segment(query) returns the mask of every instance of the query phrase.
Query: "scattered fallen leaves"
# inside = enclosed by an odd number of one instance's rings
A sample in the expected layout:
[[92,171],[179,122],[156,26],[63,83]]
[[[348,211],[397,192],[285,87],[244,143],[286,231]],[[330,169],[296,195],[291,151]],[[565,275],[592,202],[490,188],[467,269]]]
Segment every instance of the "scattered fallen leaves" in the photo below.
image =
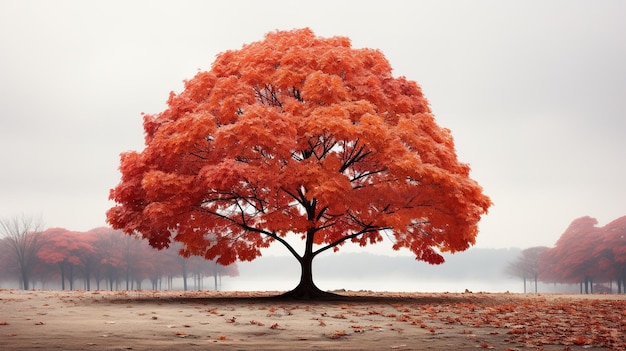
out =
[[337,339],[348,335],[348,334],[346,330],[334,330],[336,331],[329,335],[329,338],[333,339]]
[[[552,349],[547,345],[561,345],[558,349],[563,351],[601,348],[613,350],[626,350],[626,300],[619,296],[552,295],[492,294],[481,293],[465,294],[407,294],[408,299],[399,304],[339,304],[326,303],[303,305],[286,304],[279,306],[246,304],[237,306],[219,305],[226,315],[213,308],[207,308],[205,302],[199,302],[197,306],[186,306],[180,310],[179,316],[192,317],[198,314],[205,319],[200,325],[212,323],[240,323],[242,318],[251,324],[272,329],[283,329],[289,322],[285,317],[295,312],[308,312],[314,325],[325,327],[323,335],[327,338],[336,339],[361,333],[383,333],[393,331],[408,333],[412,330],[423,328],[424,332],[449,334],[454,333],[474,342],[476,348],[492,349],[496,339],[511,344],[507,351],[519,351],[526,348],[535,350]],[[97,296],[99,303],[118,300],[121,308],[129,307],[128,298],[140,297],[149,293],[117,293],[99,292]],[[54,324],[50,316],[52,312],[35,312],[20,319],[34,325]],[[251,311],[264,310],[272,314],[267,324],[251,318],[263,318],[263,312],[254,315],[238,314],[242,307]],[[130,311],[133,316],[148,316],[154,320],[165,318],[153,311]],[[79,304],[82,298],[78,295],[62,295],[62,303]],[[117,315],[100,314],[104,318],[99,323],[116,324]],[[187,319],[187,324],[179,324],[173,332],[196,326]],[[172,334],[182,337],[194,337],[180,331]],[[4,298],[4,302],[21,302],[25,300]],[[218,337],[213,336],[213,341],[226,340],[226,335]],[[0,326],[9,325],[7,320],[0,320]],[[302,333],[301,340],[309,339],[310,335]],[[405,347],[389,343],[387,347]],[[189,308],[194,308],[194,314],[188,314]],[[384,297],[392,297],[392,293],[385,293]],[[40,308],[42,304],[37,304],[32,308]],[[256,332],[264,336],[267,332]],[[0,336],[16,335],[5,333]],[[399,293],[395,298],[403,298]],[[37,320],[42,317],[46,322]]]

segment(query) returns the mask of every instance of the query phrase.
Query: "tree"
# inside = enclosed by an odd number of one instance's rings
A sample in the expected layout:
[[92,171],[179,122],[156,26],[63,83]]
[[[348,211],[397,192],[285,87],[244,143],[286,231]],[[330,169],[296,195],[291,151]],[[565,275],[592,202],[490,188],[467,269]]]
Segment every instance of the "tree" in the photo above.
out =
[[37,262],[37,254],[44,242],[41,233],[41,221],[22,215],[24,216],[5,219],[0,219],[0,237],[3,237],[10,248],[9,251],[18,265],[21,284],[24,290],[28,290],[31,277],[32,270]]
[[527,279],[531,279],[534,281],[535,293],[537,293],[537,285],[540,266],[540,260],[541,256],[549,247],[540,246],[538,247],[533,247],[522,250],[516,260],[508,265],[507,272],[512,275],[522,278],[524,283],[524,293],[527,293],[526,284]]
[[58,265],[61,275],[61,284],[62,290],[65,290],[65,281],[67,277],[69,284],[69,289],[73,291],[75,278],[74,275],[74,269],[82,265],[81,256],[94,252],[95,250],[92,245],[80,235],[83,233],[73,232],[63,228],[51,228],[44,231],[42,235],[46,238],[45,243],[38,253],[38,257],[45,263]]
[[239,276],[239,270],[237,264],[233,263],[225,266],[220,264],[213,261],[209,261],[209,265],[212,270],[211,276],[212,275],[214,279],[214,290],[219,290],[221,284],[221,280],[222,276],[235,277]]
[[580,283],[582,292],[584,287],[585,293],[589,293],[593,288],[593,278],[604,278],[604,273],[597,257],[593,254],[602,238],[601,231],[597,226],[597,219],[586,216],[574,220],[556,242],[555,247],[548,249],[541,258],[541,264],[544,268],[540,274],[542,280],[570,283]]
[[75,252],[75,256],[79,259],[79,265],[78,267],[82,274],[85,284],[84,288],[87,290],[91,290],[91,279],[97,277],[99,273],[99,265],[97,251],[94,245],[97,241],[97,235],[92,231],[88,231],[80,234],[80,240],[86,245],[86,249]]
[[595,247],[594,255],[600,257],[609,265],[607,274],[617,281],[618,293],[626,292],[626,216],[622,216],[601,228],[602,241]]
[[125,238],[121,232],[113,230],[110,228],[101,227],[90,230],[96,237],[96,241],[94,242],[95,254],[99,262],[99,269],[96,276],[97,289],[100,289],[100,282],[101,278],[108,280],[109,290],[113,290],[114,283],[120,281],[122,269],[125,267],[124,254],[124,247],[123,243]]
[[11,247],[8,242],[8,238],[4,237],[0,239],[0,284],[9,281],[16,281],[20,275],[18,271],[18,264],[15,256]]
[[214,261],[207,260],[200,257],[194,256],[186,260],[188,271],[191,272],[194,277],[194,289],[203,289],[203,276],[212,276],[214,283],[214,290],[217,290],[221,284],[221,277],[226,276],[235,277],[239,275],[238,265],[234,263],[224,266]]
[[[362,246],[382,241],[385,236],[392,240],[394,249],[408,248],[420,260],[435,264],[444,262],[442,252],[462,251],[474,244],[478,232],[477,223],[492,204],[478,183],[469,177],[470,167],[458,161],[451,132],[438,126],[419,86],[403,77],[393,78],[390,65],[380,51],[369,49],[353,49],[346,37],[319,38],[310,29],[270,32],[264,40],[246,45],[240,50],[220,53],[209,72],[200,72],[185,84],[185,90],[177,95],[171,92],[166,110],[156,115],[144,115],[145,149],[140,152],[132,151],[121,154],[121,183],[109,192],[116,205],[107,212],[108,223],[129,234],[139,233],[157,248],[167,247],[173,241],[184,243],[183,255],[198,255],[225,265],[238,260],[251,260],[261,255],[261,249],[275,242],[282,243],[300,264],[302,273],[299,285],[287,295],[306,298],[326,295],[312,282],[312,260],[319,254],[351,241]],[[291,237],[303,239],[304,247],[298,250]]]

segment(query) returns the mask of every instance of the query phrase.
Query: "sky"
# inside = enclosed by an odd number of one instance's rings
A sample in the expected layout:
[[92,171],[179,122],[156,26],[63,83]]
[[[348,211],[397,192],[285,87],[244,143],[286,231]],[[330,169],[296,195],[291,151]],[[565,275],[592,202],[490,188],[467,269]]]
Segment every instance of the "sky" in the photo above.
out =
[[0,0],[0,219],[25,215],[40,218],[45,226],[81,231],[106,225],[105,211],[114,205],[108,198],[109,190],[120,182],[119,153],[144,148],[141,112],[157,113],[163,110],[170,91],[181,92],[184,80],[192,78],[199,70],[209,70],[216,54],[261,39],[269,31],[309,27],[320,37],[343,36],[351,38],[353,47],[380,49],[394,68],[393,74],[416,81],[423,89],[439,125],[452,131],[459,159],[472,167],[471,177],[478,181],[495,204],[481,222],[476,247],[493,248],[552,246],[573,220],[584,215],[597,218],[601,226],[626,214],[626,31],[626,2],[617,0],[465,1],[225,1],[64,1]]

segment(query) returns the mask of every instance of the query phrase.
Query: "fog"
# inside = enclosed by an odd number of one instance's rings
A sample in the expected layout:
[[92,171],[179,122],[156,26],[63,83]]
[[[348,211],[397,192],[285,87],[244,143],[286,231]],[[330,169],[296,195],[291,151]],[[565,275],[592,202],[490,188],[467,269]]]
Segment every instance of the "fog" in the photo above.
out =
[[[448,292],[452,293],[477,292],[501,292],[524,293],[524,283],[520,277],[514,277],[505,270],[518,256],[521,250],[516,248],[504,249],[485,249],[475,248],[461,253],[444,255],[447,261],[441,265],[432,265],[414,260],[412,256],[391,256],[360,252],[322,254],[314,260],[313,269],[314,280],[320,289],[328,291],[336,290],[389,292]],[[220,289],[227,291],[286,291],[292,289],[297,285],[300,275],[300,268],[295,258],[288,256],[266,256],[251,262],[242,262],[238,263],[240,273],[239,277],[224,277]],[[537,292],[579,292],[579,286],[575,284],[552,284],[538,281]],[[535,292],[534,282],[526,280],[526,292]]]
[[[501,292],[524,293],[523,281],[518,277],[513,277],[506,272],[506,266],[518,256],[520,249],[475,249],[453,255],[445,255],[446,263],[439,265],[432,265],[414,260],[412,256],[391,256],[360,252],[322,254],[314,260],[313,269],[314,280],[320,289],[328,291],[341,290],[357,291],[394,292],[448,292],[452,293],[475,292]],[[218,279],[217,289],[223,291],[288,291],[296,286],[300,277],[300,266],[294,257],[282,255],[267,255],[250,262],[237,262],[239,275],[234,277],[223,276]],[[188,290],[211,290],[215,289],[213,276],[205,276],[199,284],[190,275],[188,282]],[[538,292],[578,292],[576,285],[546,284],[539,282]],[[59,276],[53,276],[44,283],[36,282],[33,287],[37,289],[60,289]],[[13,280],[0,281],[0,288],[18,288],[17,282]],[[183,290],[183,282],[179,275],[173,282],[171,289]],[[122,290],[126,287],[123,281],[118,281],[113,289]],[[76,279],[75,289],[85,289],[81,279]],[[527,292],[534,291],[534,285],[527,281]],[[150,289],[150,284],[147,280],[143,285],[143,289]],[[101,289],[108,289],[106,283],[102,282]],[[92,289],[96,285],[92,282]]]

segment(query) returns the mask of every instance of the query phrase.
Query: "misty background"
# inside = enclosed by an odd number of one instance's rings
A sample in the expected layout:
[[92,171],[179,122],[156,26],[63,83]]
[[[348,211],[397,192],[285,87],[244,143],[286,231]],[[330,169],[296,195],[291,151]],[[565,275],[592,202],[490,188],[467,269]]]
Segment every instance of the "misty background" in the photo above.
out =
[[[81,231],[105,225],[105,211],[113,205],[107,192],[119,182],[119,153],[143,148],[142,112],[157,113],[163,110],[170,91],[181,92],[184,80],[210,68],[216,54],[263,38],[264,34],[272,30],[310,27],[318,36],[349,36],[354,47],[380,48],[390,62],[395,76],[405,76],[421,85],[440,126],[451,129],[460,161],[471,164],[471,177],[478,181],[495,204],[481,222],[475,248],[447,257],[444,266],[432,266],[414,260],[408,251],[392,252],[389,242],[363,248],[347,245],[338,252],[318,257],[314,266],[316,281],[322,289],[356,288],[376,291],[382,280],[396,281],[399,290],[431,290],[425,284],[445,275],[462,284],[440,285],[439,291],[486,290],[466,283],[480,275],[500,281],[508,279],[500,268],[516,249],[534,246],[552,246],[571,221],[586,214],[598,218],[600,225],[626,214],[626,165],[623,161],[626,124],[626,20],[626,2],[617,0],[445,1],[320,1],[295,3],[291,1],[154,1],[2,0],[0,10],[0,217],[7,218],[24,214],[42,217],[45,226]],[[259,278],[256,284],[280,284],[260,276],[259,270],[288,279],[299,279],[297,263],[279,246],[273,246],[259,260],[241,263],[241,277],[224,279],[224,288],[245,289],[241,283]],[[500,292],[515,288],[504,283],[492,288]],[[347,278],[334,275],[338,267],[348,272]]]

